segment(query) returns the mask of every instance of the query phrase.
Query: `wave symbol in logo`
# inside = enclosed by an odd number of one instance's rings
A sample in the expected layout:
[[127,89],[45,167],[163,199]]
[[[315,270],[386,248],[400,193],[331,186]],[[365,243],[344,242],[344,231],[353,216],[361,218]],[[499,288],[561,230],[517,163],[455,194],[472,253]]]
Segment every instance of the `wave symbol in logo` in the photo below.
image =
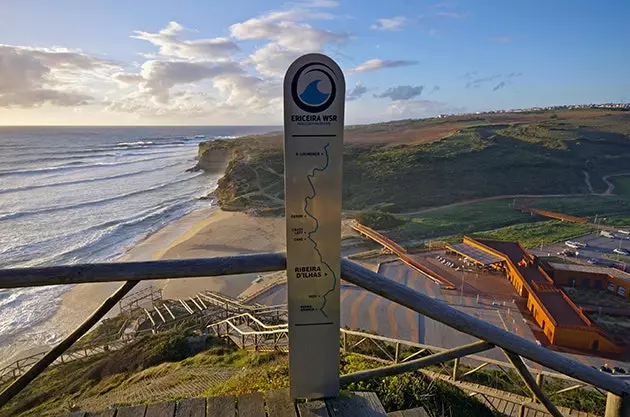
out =
[[318,85],[322,80],[315,80],[308,84],[308,85],[304,91],[299,96],[302,101],[310,105],[315,106],[320,105],[326,101],[330,95],[329,93],[323,93],[318,90]]
[[[336,80],[337,76],[333,70],[323,63],[311,62],[301,67],[294,75],[291,85],[291,92],[293,100],[298,107],[304,111],[311,113],[317,113],[322,112],[329,108],[335,100],[336,94]],[[298,93],[298,84],[301,90]],[[324,92],[329,89],[331,92]]]

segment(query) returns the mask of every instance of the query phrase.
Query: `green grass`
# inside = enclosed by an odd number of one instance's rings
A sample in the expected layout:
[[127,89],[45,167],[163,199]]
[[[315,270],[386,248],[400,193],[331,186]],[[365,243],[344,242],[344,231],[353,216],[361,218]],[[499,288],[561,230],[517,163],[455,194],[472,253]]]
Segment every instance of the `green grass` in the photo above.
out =
[[79,340],[76,344],[77,347],[100,341],[108,340],[111,338],[115,338],[120,337],[120,333],[122,326],[126,324],[130,318],[126,315],[120,314],[114,317],[105,319],[95,328]]
[[[395,376],[369,380],[342,386],[343,391],[372,391],[376,393],[388,412],[409,408],[424,407],[433,415],[453,415],[464,417],[468,416],[472,417],[495,416],[493,412],[476,399],[471,397],[452,385],[438,380],[434,381],[420,373],[407,373]],[[289,379],[288,363],[285,358],[280,358],[263,366],[252,368],[235,376],[225,384],[210,390],[205,394],[212,395],[237,395],[283,388],[288,387]],[[344,374],[381,366],[381,363],[369,360],[357,355],[347,354],[342,354],[341,373]]]
[[[196,353],[191,349],[186,341],[188,334],[179,330],[141,338],[117,351],[84,359],[53,367],[45,372],[32,382],[8,404],[0,410],[0,417],[20,415],[29,416],[58,415],[67,413],[77,400],[88,395],[99,395],[119,386],[129,379],[137,378],[142,379],[148,377],[151,373],[168,372],[171,368],[170,362],[179,362]],[[223,345],[223,343],[214,339],[208,339],[209,345]],[[144,371],[157,365],[156,369]],[[148,373],[141,377],[143,371]],[[222,356],[220,361],[225,361]]]
[[417,215],[405,216],[399,216],[399,218],[408,220],[404,224],[391,230],[389,234],[392,238],[403,241],[410,239],[420,239],[467,234],[481,230],[486,230],[508,225],[536,220],[530,216],[513,209],[508,205],[512,204],[512,199],[481,201],[458,206],[442,208]]
[[456,241],[462,236],[481,232],[492,235],[503,240],[514,240],[519,238],[531,246],[540,245],[541,240],[548,243],[587,233],[593,230],[590,226],[558,221],[543,221],[544,217],[524,214],[510,206],[514,203],[518,205],[527,205],[560,208],[572,207],[571,214],[588,212],[596,207],[602,208],[607,201],[588,197],[581,198],[552,198],[531,200],[517,199],[499,199],[441,208],[416,215],[396,215],[398,220],[407,220],[402,225],[389,229],[387,234],[393,239],[401,241],[421,239],[449,237]]
[[552,220],[547,221],[514,225],[498,229],[488,231],[473,233],[472,237],[509,241],[517,241],[527,248],[531,248],[545,244],[561,241],[584,235],[592,232],[596,229],[589,225]]
[[626,176],[614,178],[610,181],[614,184],[614,194],[630,199],[630,177]]
[[[502,195],[545,194],[589,194],[582,172],[589,171],[595,192],[602,192],[607,188],[602,176],[626,171],[630,148],[627,136],[628,114],[622,113],[584,119],[571,120],[568,113],[556,119],[546,119],[525,124],[487,125],[483,120],[451,126],[461,128],[457,132],[441,140],[423,144],[379,144],[371,146],[347,146],[344,153],[343,207],[349,210],[377,210],[399,213],[434,207],[471,199]],[[278,207],[283,205],[264,196],[248,194],[257,191],[256,172],[267,192],[282,200],[283,194],[282,179],[265,168],[270,166],[276,173],[283,174],[283,157],[280,143],[270,142],[260,145],[260,140],[242,139],[224,146],[241,149],[249,158],[237,158],[230,163],[216,193],[223,207],[240,210],[251,208]],[[404,124],[422,134],[422,125],[433,126],[438,122],[401,121],[396,123],[355,127],[353,131],[369,133],[380,132],[386,137],[388,128],[400,129]],[[626,204],[619,211],[630,215],[630,207]],[[615,205],[612,198],[607,203]],[[271,213],[281,214],[281,209]]]
[[517,204],[582,217],[587,217],[592,220],[597,215],[599,220],[603,217],[617,217],[630,216],[630,199],[616,196],[581,196],[577,197],[552,198],[532,199],[520,199]]

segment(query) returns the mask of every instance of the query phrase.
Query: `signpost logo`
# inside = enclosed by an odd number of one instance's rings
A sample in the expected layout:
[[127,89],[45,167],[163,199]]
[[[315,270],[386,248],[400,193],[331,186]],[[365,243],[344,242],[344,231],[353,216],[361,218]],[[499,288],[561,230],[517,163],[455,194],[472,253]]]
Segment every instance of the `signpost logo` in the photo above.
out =
[[293,100],[297,106],[305,112],[314,113],[322,112],[329,108],[334,101],[336,96],[336,76],[333,70],[325,64],[319,63],[310,63],[303,66],[298,70],[293,78],[291,85],[291,92]]

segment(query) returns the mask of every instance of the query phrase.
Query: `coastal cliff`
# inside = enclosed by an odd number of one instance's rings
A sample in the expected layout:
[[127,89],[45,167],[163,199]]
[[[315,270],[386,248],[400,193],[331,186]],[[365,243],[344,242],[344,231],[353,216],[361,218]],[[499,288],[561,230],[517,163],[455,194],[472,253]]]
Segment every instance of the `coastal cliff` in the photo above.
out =
[[283,159],[281,143],[281,137],[277,135],[260,135],[228,140],[219,140],[204,142],[199,145],[198,161],[193,170],[203,170],[213,174],[223,173],[213,194],[221,208],[228,211],[248,211],[259,215],[280,214],[284,204],[283,183]]
[[[343,210],[375,210],[393,213],[410,212],[470,200],[499,196],[526,195],[588,195],[606,193],[607,185],[601,178],[628,173],[626,162],[630,157],[629,126],[630,112],[591,111],[579,111],[485,114],[471,118],[466,116],[402,121],[347,127],[345,133],[343,176]],[[224,172],[215,194],[223,210],[246,211],[261,215],[282,213],[284,202],[284,169],[281,133],[206,142],[200,145],[198,168],[214,173]]]
[[202,170],[208,173],[217,174],[224,173],[226,169],[231,156],[231,151],[228,143],[224,140],[217,140],[215,141],[207,141],[199,144],[197,163],[191,170],[192,172]]

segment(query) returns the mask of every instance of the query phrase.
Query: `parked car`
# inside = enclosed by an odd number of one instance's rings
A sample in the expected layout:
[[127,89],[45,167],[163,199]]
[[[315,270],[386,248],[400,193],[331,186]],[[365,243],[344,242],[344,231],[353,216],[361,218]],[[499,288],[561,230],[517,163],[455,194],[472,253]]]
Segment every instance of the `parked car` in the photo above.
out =
[[611,374],[614,372],[606,365],[603,365],[598,369],[602,372],[603,372]]
[[627,256],[629,254],[628,251],[622,248],[615,248],[613,251],[614,253],[622,255],[626,255]]
[[613,367],[613,374],[625,375],[626,373],[626,372],[623,368],[617,367]]

